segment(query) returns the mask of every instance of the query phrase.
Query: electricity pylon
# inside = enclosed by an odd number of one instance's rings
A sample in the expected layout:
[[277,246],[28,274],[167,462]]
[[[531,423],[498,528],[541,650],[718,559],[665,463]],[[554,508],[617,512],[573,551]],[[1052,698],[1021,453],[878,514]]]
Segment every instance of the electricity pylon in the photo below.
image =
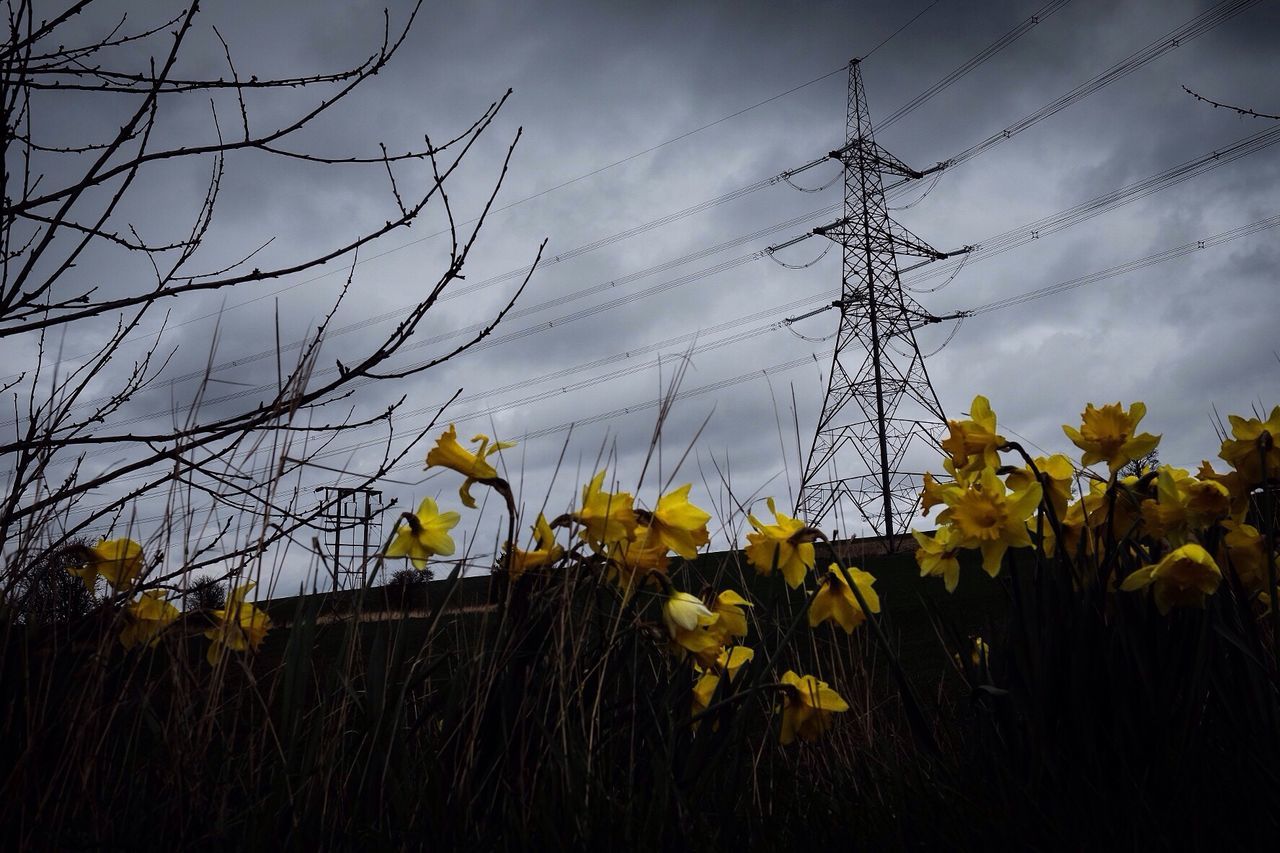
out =
[[[815,528],[834,512],[841,518],[848,503],[892,549],[907,520],[915,515],[922,474],[901,470],[905,454],[915,440],[936,442],[946,417],[932,386],[914,334],[917,328],[949,318],[929,314],[903,290],[899,273],[970,250],[970,246],[948,254],[934,249],[890,218],[885,199],[884,175],[912,181],[947,167],[943,162],[921,173],[909,167],[875,143],[857,58],[849,68],[846,144],[828,156],[844,164],[844,216],[834,223],[814,229],[810,235],[824,236],[841,245],[843,256],[841,297],[830,305],[839,309],[840,316],[828,385],[797,499],[797,513]],[[924,259],[900,271],[899,254]]]
[[366,576],[368,563],[382,536],[381,514],[396,501],[385,504],[381,502],[382,492],[368,487],[340,487],[320,486],[315,491],[326,493],[321,513],[327,532],[332,534],[331,556],[332,560],[331,572],[333,589],[337,590],[358,587]]

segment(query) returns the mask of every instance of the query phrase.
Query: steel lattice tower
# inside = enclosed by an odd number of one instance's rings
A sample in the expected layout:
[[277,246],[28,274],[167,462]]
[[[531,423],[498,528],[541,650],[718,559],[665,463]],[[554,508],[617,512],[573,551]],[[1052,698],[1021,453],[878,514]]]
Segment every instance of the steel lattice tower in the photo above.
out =
[[945,423],[945,415],[932,387],[914,333],[917,327],[943,319],[930,314],[902,290],[898,255],[926,259],[906,269],[954,255],[933,249],[890,218],[885,198],[884,175],[911,181],[944,168],[942,163],[924,172],[913,170],[875,143],[859,65],[855,58],[849,68],[846,145],[828,155],[844,164],[844,218],[811,232],[839,243],[843,252],[841,298],[832,304],[841,313],[827,390],[801,484],[796,510],[810,525],[818,526],[834,511],[840,519],[850,503],[890,548],[917,506],[921,475],[900,469],[911,443],[921,439],[935,443]]

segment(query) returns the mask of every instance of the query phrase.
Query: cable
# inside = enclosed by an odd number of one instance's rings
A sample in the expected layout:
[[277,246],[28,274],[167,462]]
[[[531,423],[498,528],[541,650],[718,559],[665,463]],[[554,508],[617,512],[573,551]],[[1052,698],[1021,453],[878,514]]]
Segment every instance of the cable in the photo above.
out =
[[1207,11],[1128,56],[1069,92],[1014,124],[963,151],[948,162],[953,165],[964,163],[1116,81],[1132,73],[1148,63],[1196,38],[1260,2],[1260,0],[1222,0]]
[[[506,211],[612,169],[799,91],[847,70],[847,64],[730,114],[578,176],[491,210],[489,216]],[[555,263],[609,243],[725,202],[783,180],[790,182],[788,176],[826,161],[824,156],[796,169],[782,172],[747,186],[654,221],[559,256]],[[174,329],[216,317],[228,310],[243,307],[317,281],[339,274],[344,270],[334,270],[286,285],[229,306],[173,324],[169,328]],[[442,229],[386,250],[358,259],[356,265],[365,264],[449,233],[449,229]],[[139,334],[126,339],[123,343],[145,339],[151,336]],[[90,357],[92,353],[84,353],[63,360],[73,361]],[[476,223],[478,218],[457,222],[458,227]],[[503,274],[505,278],[514,277],[516,270]],[[12,379],[19,374],[13,374],[5,379]]]
[[793,324],[789,322],[784,322],[784,327],[796,337],[807,342],[816,343],[823,343],[833,338],[838,334],[839,330],[834,331],[822,337],[815,337],[807,336],[795,330]]
[[1157,253],[1133,260],[1099,271],[1041,288],[974,307],[965,312],[969,316],[982,314],[1004,309],[1068,291],[1160,263],[1176,259],[1200,250],[1216,246],[1275,227],[1280,225],[1280,213],[1206,238],[1185,243]]
[[[817,355],[830,355],[828,351],[824,353],[809,354],[760,369],[756,369],[722,380],[677,393],[673,396],[666,395],[597,414],[590,417],[566,421],[556,425],[529,432],[516,438],[521,442],[526,442],[571,429],[600,423],[623,415],[632,414],[654,408],[668,401],[680,401],[722,390],[750,380],[788,371],[808,363]],[[399,464],[387,470],[387,474],[410,470],[421,470],[421,462],[416,461]],[[167,513],[133,520],[134,524],[150,523],[168,518]],[[461,418],[450,419],[455,424],[486,416],[488,412],[478,412]],[[101,529],[90,526],[87,530]]]
[[919,198],[907,204],[897,207],[889,207],[888,209],[895,212],[912,209],[926,199],[936,186],[944,173],[944,171],[937,171],[931,181]]
[[929,5],[922,9],[914,16],[884,39],[873,47],[868,53],[861,57],[861,61],[867,60],[882,47],[892,40],[940,2],[940,0],[933,0]]
[[[1031,223],[1019,226],[975,245],[974,250],[955,261],[947,261],[934,265],[911,277],[912,283],[950,274],[954,277],[958,267],[972,259],[992,257],[1039,240],[1092,218],[1205,174],[1243,157],[1266,149],[1280,142],[1280,126],[1275,126],[1242,138],[1224,148],[1214,150],[1163,171],[1115,189]],[[930,291],[911,288],[917,292]]]
[[803,264],[794,264],[783,261],[777,258],[775,253],[770,247],[764,250],[766,255],[776,263],[785,268],[795,270],[800,270],[810,268],[823,259],[834,245],[834,242],[829,242],[813,260]]
[[[905,279],[905,285],[909,291],[920,293],[937,292],[954,280],[970,259],[992,257],[1039,239],[1217,168],[1280,142],[1280,127],[1272,127],[1245,137],[1224,148],[1214,150],[1159,173],[1102,194],[1072,207],[982,241],[973,252],[961,256],[957,261],[933,265]],[[696,257],[704,257],[714,251],[744,242],[762,233],[755,233],[622,277],[624,282],[676,266]],[[213,404],[271,390],[267,385],[209,400]],[[484,345],[490,346],[528,335],[524,330],[515,335],[501,335]],[[918,283],[943,275],[949,276],[943,283],[933,288],[918,287]],[[540,327],[545,330],[579,318],[569,314]],[[115,424],[123,426],[165,414],[154,412]],[[578,292],[585,296],[607,288],[604,284]],[[234,361],[239,365],[260,358],[260,353]],[[437,336],[420,344],[437,343],[449,338]],[[839,204],[812,213],[836,212]],[[455,336],[477,330],[471,327],[450,334]],[[540,311],[539,306],[531,306],[526,312]]]
[[975,253],[971,251],[961,255],[959,262],[955,264],[950,276],[940,284],[930,288],[923,288],[913,287],[903,284],[908,291],[921,294],[932,293],[940,291],[952,283]]
[[950,332],[944,341],[934,350],[927,354],[922,354],[921,358],[926,360],[935,357],[949,345],[956,336],[965,318],[962,316],[956,320]]
[[[1214,150],[1156,174],[1102,194],[1072,207],[982,241],[973,252],[963,255],[956,261],[933,265],[904,279],[904,285],[910,292],[925,293],[939,291],[956,278],[965,265],[975,258],[986,259],[1053,234],[1101,214],[1203,174],[1280,142],[1280,127],[1271,127],[1240,139],[1224,148]],[[759,236],[762,232],[753,233],[646,269],[614,281],[624,283],[655,272],[672,268],[688,261]],[[214,404],[269,391],[271,387],[265,386],[236,392],[207,401]],[[439,343],[456,336],[476,331],[479,327],[470,327],[413,344],[417,346]],[[512,335],[500,335],[483,344],[488,347],[528,335],[522,330]],[[161,416],[161,411],[115,423],[122,426]],[[546,330],[578,318],[567,314],[539,328]],[[577,292],[583,297],[610,288],[613,282]],[[947,280],[932,288],[919,287],[920,283],[945,275]],[[840,206],[835,205],[806,215],[836,212]],[[531,314],[548,305],[543,303],[523,310]],[[261,357],[260,353],[235,361],[245,363]],[[559,297],[561,303],[574,297]],[[785,228],[785,222],[773,228]]]
[[[678,346],[684,347],[704,337],[734,330],[750,323],[810,306],[830,298],[823,292],[778,305],[649,345],[620,352],[588,362],[546,373],[496,388],[485,389],[457,398],[454,405],[463,405],[518,390],[522,390],[588,370],[623,362],[631,362],[639,356]],[[355,443],[314,453],[310,458],[319,459],[345,455],[361,449],[380,445],[384,442],[380,439]],[[415,409],[396,411],[399,420],[420,415],[434,415],[447,401],[437,400]],[[750,338],[778,327],[783,321],[772,321],[732,336],[732,342]],[[114,482],[121,483],[139,480],[149,476],[148,472],[136,472],[117,478]],[[603,374],[603,380],[617,378],[633,371],[629,367]],[[693,348],[691,352],[696,353],[723,345],[718,341],[711,341]],[[474,416],[485,416],[510,407],[503,405],[480,412]],[[269,471],[266,467],[245,473],[249,477],[263,476]],[[597,384],[595,380],[587,380],[586,384]]]
[[[839,171],[826,183],[814,188],[803,187],[795,183],[791,180],[791,176],[795,172],[786,172],[782,173],[782,180],[795,190],[806,193],[815,193],[824,191],[836,183],[843,175],[843,170]],[[827,158],[823,158],[821,162],[825,162]]]
[[1065,6],[1071,0],[1053,0],[958,67],[877,124],[877,129],[884,130],[986,62]]

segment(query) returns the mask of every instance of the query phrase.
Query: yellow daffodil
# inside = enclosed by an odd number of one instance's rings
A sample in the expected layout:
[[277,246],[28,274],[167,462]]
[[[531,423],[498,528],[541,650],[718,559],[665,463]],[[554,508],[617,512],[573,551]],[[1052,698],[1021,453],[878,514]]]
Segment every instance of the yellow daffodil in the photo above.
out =
[[[676,641],[685,650],[694,652],[702,667],[707,668],[723,667],[727,660],[737,661],[732,664],[734,670],[754,654],[748,649],[735,655],[726,646],[737,638],[745,637],[748,632],[745,612],[740,608],[752,605],[734,591],[726,590],[717,595],[710,608],[715,620]],[[740,658],[743,653],[746,657]]]
[[[814,627],[827,620],[835,621],[849,634],[866,620],[866,616],[838,566],[832,562],[822,587],[815,595],[809,607],[808,616],[810,626]],[[847,571],[872,613],[880,613],[880,601],[873,585],[876,579],[869,573],[849,566]]]
[[692,692],[692,704],[691,711],[693,715],[697,715],[708,708],[720,682],[720,677],[716,672],[706,671],[701,674],[695,683]]
[[1141,509],[1147,532],[1156,537],[1166,537],[1173,546],[1184,544],[1193,532],[1202,530],[1227,517],[1230,511],[1231,499],[1227,488],[1214,480],[1197,480],[1184,470],[1161,465],[1156,478],[1157,498],[1142,501]]
[[656,538],[648,528],[639,527],[634,530],[632,538],[619,540],[608,543],[603,550],[608,559],[607,577],[615,582],[626,599],[650,575],[667,575],[669,566],[668,547]]
[[554,534],[544,515],[540,513],[533,529],[536,548],[528,551],[515,549],[511,564],[511,579],[515,580],[529,569],[543,568],[554,564],[564,556],[564,549],[555,542]]
[[996,417],[986,397],[979,395],[974,398],[970,408],[970,418],[962,421],[948,420],[949,436],[941,442],[942,449],[947,452],[953,461],[957,473],[973,473],[987,467],[996,468],[1000,464],[997,448],[1006,443],[1006,439],[995,432],[996,426]]
[[700,598],[689,593],[673,590],[663,605],[663,616],[669,631],[674,638],[678,631],[690,631],[702,626],[710,625],[716,621],[716,617]]
[[798,737],[807,741],[817,740],[831,725],[831,714],[847,711],[849,706],[841,696],[824,682],[810,675],[801,676],[792,671],[786,671],[781,680],[786,687],[783,695],[782,722],[780,739],[783,746],[788,745]]
[[975,481],[964,487],[949,490],[943,495],[948,508],[939,515],[938,522],[955,527],[953,545],[962,548],[979,548],[983,554],[983,569],[993,577],[997,575],[1005,552],[1011,547],[1030,547],[1032,543],[1026,525],[1026,519],[1034,512],[1040,501],[1042,490],[1040,483],[1029,483],[1016,492],[1007,492],[1005,485],[991,468],[986,468]]
[[602,490],[605,473],[602,469],[583,490],[582,507],[572,516],[582,527],[580,535],[583,540],[598,548],[632,538],[636,525],[632,496],[626,492],[609,493]]
[[982,469],[976,469],[972,471],[959,471],[950,457],[946,455],[943,459],[943,467],[946,473],[952,479],[941,481],[936,479],[931,472],[926,472],[923,476],[923,487],[920,494],[921,506],[921,514],[927,517],[933,507],[945,504],[943,494],[949,489],[963,488],[964,485],[971,482],[980,475]]
[[1201,480],[1211,480],[1220,484],[1227,490],[1231,497],[1229,516],[1237,521],[1243,521],[1248,511],[1252,487],[1239,472],[1234,470],[1224,473],[1216,472],[1209,461],[1204,460],[1196,475]]
[[721,676],[727,673],[731,682],[735,679],[741,667],[753,659],[754,651],[748,647],[738,646],[722,651],[713,663],[704,668],[695,664],[695,670],[700,674],[693,687],[692,706],[692,714],[696,715],[706,710],[719,686]]
[[801,520],[778,513],[773,498],[768,498],[767,504],[775,519],[775,523],[770,525],[763,524],[753,514],[747,517],[756,531],[748,534],[748,544],[745,550],[747,561],[761,574],[770,575],[775,567],[781,570],[788,586],[798,588],[802,583],[806,572],[813,567],[816,558],[811,532]]
[[942,577],[947,591],[953,593],[957,586],[960,570],[958,556],[959,548],[957,544],[959,537],[955,529],[944,525],[931,536],[913,529],[912,534],[919,546],[914,555],[921,571],[921,577],[930,576]]
[[692,652],[700,657],[709,656],[713,661],[718,654],[721,644],[717,635],[707,629],[717,621],[717,616],[697,597],[692,594],[673,590],[663,605],[663,617],[674,647],[680,650]]
[[746,615],[742,608],[754,606],[734,590],[725,590],[718,594],[711,607],[718,620],[712,625],[712,631],[719,634],[722,642],[728,642],[732,638],[748,636],[748,629]]
[[1233,438],[1222,441],[1219,457],[1226,461],[1253,487],[1263,483],[1263,467],[1265,463],[1267,481],[1280,480],[1280,406],[1275,406],[1266,421],[1255,418],[1246,419],[1235,415],[1229,416]]
[[136,601],[130,603],[126,608],[127,623],[120,635],[120,640],[126,649],[138,644],[155,645],[164,629],[181,616],[179,610],[164,598],[163,592],[156,590],[143,591]]
[[225,648],[235,651],[258,650],[272,624],[265,612],[244,601],[245,596],[257,585],[253,581],[234,587],[229,597],[226,608],[211,612],[216,625],[203,633],[212,641],[206,657],[209,663],[216,666]]
[[707,544],[709,540],[708,522],[711,515],[688,501],[691,484],[687,484],[659,498],[656,508],[651,516],[650,529],[670,550],[686,559],[694,559],[700,546]]
[[722,650],[715,661],[714,670],[718,672],[727,672],[731,681],[735,679],[740,668],[754,658],[754,650],[744,646],[735,646]]
[[1082,424],[1079,430],[1063,424],[1063,431],[1071,441],[1083,451],[1082,464],[1088,466],[1101,461],[1106,461],[1112,473],[1130,461],[1141,458],[1154,450],[1159,442],[1160,436],[1146,433],[1136,434],[1137,425],[1146,413],[1145,403],[1134,401],[1127,413],[1119,403],[1105,405],[1100,409],[1089,403],[1082,415]]
[[[708,709],[720,684],[721,676],[727,672],[730,682],[735,679],[741,667],[754,658],[754,653],[752,649],[741,646],[737,646],[721,652],[715,662],[704,669],[695,664],[695,670],[700,674],[694,685],[691,711],[694,716]],[[718,729],[718,720],[713,720],[712,727]],[[700,723],[695,722],[695,727]]]
[[[1048,489],[1046,495],[1058,519],[1063,518],[1071,501],[1075,471],[1070,459],[1061,453],[1050,456],[1039,456],[1034,460],[1036,467],[1042,475],[1042,487],[1047,480]],[[1006,485],[1011,490],[1016,491],[1036,480],[1030,467],[1024,467],[1011,472],[1006,478]]]
[[921,493],[921,514],[927,517],[932,508],[944,503],[941,495],[944,485],[938,482],[931,473],[927,472],[923,476],[923,487]]
[[478,434],[471,439],[472,444],[478,444],[476,451],[472,453],[461,446],[457,440],[456,428],[452,424],[437,440],[437,444],[427,453],[426,467],[440,466],[449,468],[462,474],[467,478],[460,489],[460,498],[465,506],[474,509],[477,505],[470,492],[473,483],[498,479],[498,472],[486,458],[495,452],[515,446],[514,443],[494,442],[486,435]]
[[1220,547],[1219,560],[1228,563],[1236,573],[1245,589],[1255,593],[1268,584],[1268,574],[1266,544],[1265,538],[1254,526],[1240,522],[1229,520],[1222,523],[1227,532]]
[[[1142,496],[1137,490],[1138,477],[1132,476],[1120,478],[1114,483],[1115,498],[1112,502],[1108,496],[1109,480],[1091,479],[1089,491],[1078,500],[1070,504],[1061,521],[1064,551],[1072,557],[1078,556],[1082,545],[1086,554],[1095,554],[1100,533],[1106,529],[1109,516],[1114,536],[1140,535],[1144,530],[1141,509]],[[1045,527],[1044,553],[1052,553],[1056,545],[1052,529]]]
[[1204,606],[1206,597],[1215,593],[1222,579],[1221,571],[1212,557],[1203,547],[1195,543],[1189,543],[1171,551],[1155,565],[1149,565],[1135,571],[1123,580],[1121,590],[1134,591],[1154,585],[1154,596],[1157,607],[1161,614],[1167,614],[1172,607]]
[[423,499],[415,514],[403,513],[402,518],[405,523],[398,528],[391,544],[387,549],[385,556],[390,558],[399,557],[409,558],[416,569],[424,569],[429,558],[437,555],[448,556],[454,553],[455,544],[447,532],[460,522],[460,514],[452,511],[440,513],[434,500],[428,497]]
[[67,569],[80,578],[89,592],[93,593],[97,575],[102,575],[116,590],[127,590],[141,573],[144,563],[144,557],[141,545],[128,537],[109,541],[105,540],[89,548],[82,565]]

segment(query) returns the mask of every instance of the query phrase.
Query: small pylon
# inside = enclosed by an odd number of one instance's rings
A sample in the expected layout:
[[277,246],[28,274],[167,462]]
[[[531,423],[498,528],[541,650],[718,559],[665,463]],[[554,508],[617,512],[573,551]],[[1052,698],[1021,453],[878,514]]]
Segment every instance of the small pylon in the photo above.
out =
[[828,385],[797,501],[797,513],[815,528],[833,514],[842,526],[848,526],[848,504],[891,549],[918,507],[921,473],[901,470],[908,449],[917,439],[938,442],[946,417],[932,386],[914,332],[918,327],[945,319],[929,314],[901,288],[899,254],[925,259],[918,266],[968,251],[969,247],[948,254],[932,248],[889,217],[884,192],[884,174],[914,180],[945,168],[945,162],[923,172],[911,169],[875,143],[858,62],[855,58],[849,68],[846,145],[828,155],[844,164],[844,217],[812,232],[839,243],[843,251],[841,298],[832,304],[841,311]]

